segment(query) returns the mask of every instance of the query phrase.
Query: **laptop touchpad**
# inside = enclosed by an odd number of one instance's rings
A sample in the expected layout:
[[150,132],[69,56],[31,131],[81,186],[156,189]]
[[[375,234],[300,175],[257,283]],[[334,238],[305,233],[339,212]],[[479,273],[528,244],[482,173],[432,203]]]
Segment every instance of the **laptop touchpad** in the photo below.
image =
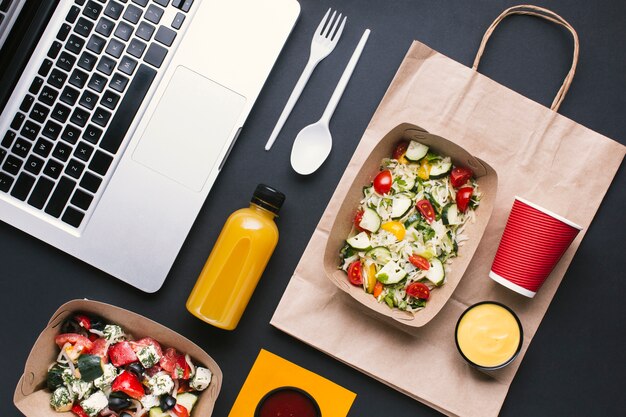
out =
[[201,191],[208,176],[219,162],[218,157],[228,145],[246,101],[244,97],[225,87],[185,67],[179,66],[172,77],[151,118],[133,154],[133,159],[153,170],[174,180],[195,191]]

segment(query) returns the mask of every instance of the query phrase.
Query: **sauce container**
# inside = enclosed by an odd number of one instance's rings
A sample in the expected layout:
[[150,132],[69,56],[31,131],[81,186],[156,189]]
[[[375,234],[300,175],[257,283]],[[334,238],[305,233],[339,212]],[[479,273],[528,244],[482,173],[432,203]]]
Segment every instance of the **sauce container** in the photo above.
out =
[[321,417],[321,411],[319,406],[312,396],[305,391],[299,388],[286,386],[277,388],[267,393],[260,401],[254,413],[254,417]]

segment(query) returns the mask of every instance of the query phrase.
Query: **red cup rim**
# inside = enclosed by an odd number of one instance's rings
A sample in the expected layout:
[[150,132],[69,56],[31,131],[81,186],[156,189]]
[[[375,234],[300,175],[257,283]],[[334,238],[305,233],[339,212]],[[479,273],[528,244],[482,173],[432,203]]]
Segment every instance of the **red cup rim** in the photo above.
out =
[[515,195],[515,199],[527,205],[564,223],[580,231],[584,229],[579,225],[549,210],[542,207],[523,198]]
[[254,413],[254,417],[260,416],[260,413],[265,402],[271,397],[279,392],[286,391],[290,391],[297,392],[310,401],[315,411],[317,417],[321,417],[321,410],[318,403],[313,397],[313,396],[306,391],[300,388],[293,386],[282,386],[271,390],[264,395],[261,399],[257,405]]

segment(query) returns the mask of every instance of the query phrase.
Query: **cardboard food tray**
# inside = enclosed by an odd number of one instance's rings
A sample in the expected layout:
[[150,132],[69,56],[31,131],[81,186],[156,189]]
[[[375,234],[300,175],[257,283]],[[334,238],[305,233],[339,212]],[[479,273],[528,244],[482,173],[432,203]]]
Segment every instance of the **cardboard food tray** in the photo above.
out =
[[[437,314],[449,299],[460,281],[478,246],[492,213],[497,189],[497,173],[488,164],[473,156],[460,146],[444,138],[434,135],[415,125],[408,123],[402,123],[386,134],[372,150],[356,175],[338,211],[330,232],[324,253],[324,269],[328,278],[340,289],[352,297],[364,306],[374,311],[384,320],[392,320],[410,328],[424,326]],[[414,313],[390,308],[384,303],[379,303],[372,295],[367,293],[360,287],[349,285],[345,271],[338,269],[340,249],[345,245],[345,241],[351,230],[354,213],[362,197],[362,187],[371,183],[372,179],[379,171],[381,160],[390,156],[396,144],[403,139],[416,141],[428,146],[438,154],[451,157],[454,166],[465,166],[471,168],[483,195],[476,213],[476,222],[466,225],[465,235],[469,238],[459,250],[459,254],[447,268],[445,284],[431,292],[431,296],[425,308]]]
[[118,324],[136,339],[149,336],[155,339],[165,347],[172,347],[191,356],[193,362],[209,369],[213,375],[210,385],[199,397],[198,401],[191,415],[207,417],[211,415],[222,384],[223,375],[218,365],[207,353],[194,343],[170,329],[147,318],[124,309],[100,302],[85,300],[72,300],[62,305],[53,315],[45,329],[41,332],[30,353],[25,365],[24,372],[17,385],[14,395],[14,402],[17,408],[25,415],[29,417],[57,417],[61,414],[54,411],[49,404],[51,394],[46,387],[46,379],[48,367],[56,360],[58,353],[58,348],[54,340],[55,336],[59,334],[59,326],[72,314],[78,312],[89,313],[100,316],[109,322]]

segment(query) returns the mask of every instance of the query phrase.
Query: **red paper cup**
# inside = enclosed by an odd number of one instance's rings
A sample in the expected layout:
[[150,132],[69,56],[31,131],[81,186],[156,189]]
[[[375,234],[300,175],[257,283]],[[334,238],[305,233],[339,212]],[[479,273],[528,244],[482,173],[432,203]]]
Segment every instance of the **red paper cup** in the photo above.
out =
[[493,280],[512,290],[530,298],[534,297],[536,293],[566,250],[582,228],[578,225],[554,213],[524,199],[516,196],[499,246],[489,275]]

